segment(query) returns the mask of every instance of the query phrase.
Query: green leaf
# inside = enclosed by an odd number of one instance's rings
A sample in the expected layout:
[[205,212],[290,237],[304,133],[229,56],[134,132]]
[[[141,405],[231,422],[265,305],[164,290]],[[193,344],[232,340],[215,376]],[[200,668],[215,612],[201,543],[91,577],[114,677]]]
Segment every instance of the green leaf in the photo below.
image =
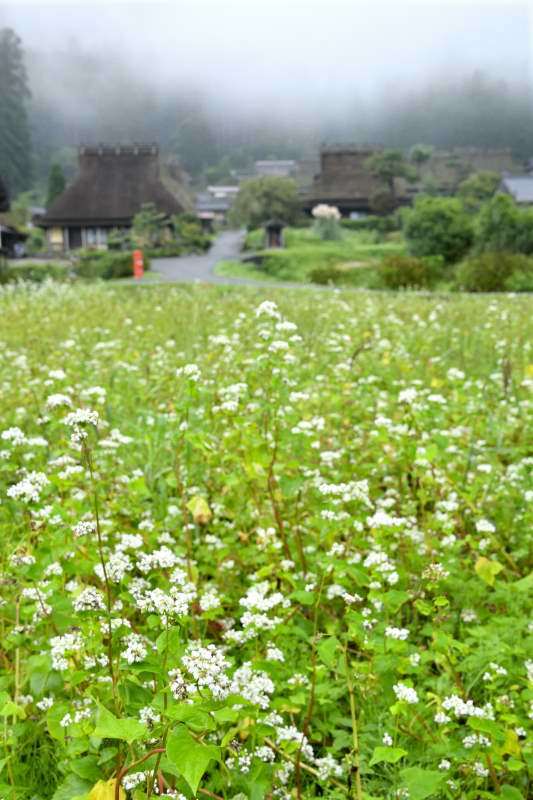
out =
[[196,794],[200,781],[211,760],[220,760],[220,749],[213,745],[206,745],[193,738],[184,725],[180,725],[173,730],[168,739],[166,752],[169,759],[178,770],[189,786],[192,792]]
[[169,717],[174,720],[185,723],[195,731],[202,731],[213,730],[215,726],[213,721],[207,712],[193,705],[179,704],[171,707],[166,711]]
[[84,780],[77,775],[69,774],[56,790],[51,800],[81,800],[81,798],[86,798],[88,792],[91,788],[91,783]]
[[418,612],[424,616],[428,616],[432,614],[433,608],[431,604],[419,598],[413,603]]
[[336,662],[336,654],[339,643],[338,639],[333,636],[328,637],[320,640],[317,646],[317,650],[321,660],[329,667],[334,667]]
[[370,763],[370,767],[382,762],[394,764],[409,753],[403,749],[385,746],[376,746],[374,750]]
[[212,517],[212,513],[206,500],[202,496],[194,495],[189,501],[186,507],[190,512],[195,523],[199,525],[203,525],[208,524]]
[[299,603],[303,605],[310,606],[314,604],[315,600],[315,594],[312,592],[301,590],[292,593],[291,597]]
[[105,738],[125,740],[130,743],[146,734],[147,730],[146,726],[138,720],[134,718],[128,718],[118,719],[103,706],[99,706],[98,715],[98,721],[95,729],[93,735],[100,738]]
[[9,699],[2,707],[0,710],[0,716],[5,717],[16,717],[20,719],[26,719],[26,713],[23,706],[20,706]]
[[525,577],[517,581],[512,584],[513,588],[514,588],[521,592],[526,592],[533,588],[533,571]]
[[486,583],[491,586],[494,586],[496,577],[503,569],[503,565],[496,561],[492,561],[483,556],[477,559],[475,566],[475,570],[479,577]]
[[403,785],[408,791],[410,800],[423,800],[437,793],[444,778],[443,773],[435,771],[425,770],[418,767],[412,767],[401,770],[400,774]]
[[506,763],[506,767],[509,771],[514,772],[518,772],[525,768],[525,763],[515,758],[511,757]]
[[502,784],[500,791],[500,795],[501,800],[525,800],[522,794],[517,788],[513,787],[508,784]]
[[70,768],[74,774],[86,780],[92,781],[94,783],[100,778],[102,771],[98,766],[98,757],[95,755],[87,755],[87,756],[72,760],[70,764]]

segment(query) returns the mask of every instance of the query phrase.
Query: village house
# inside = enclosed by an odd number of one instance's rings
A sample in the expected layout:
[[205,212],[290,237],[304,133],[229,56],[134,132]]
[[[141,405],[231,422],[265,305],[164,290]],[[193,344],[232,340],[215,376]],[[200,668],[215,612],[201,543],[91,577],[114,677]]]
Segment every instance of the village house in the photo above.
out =
[[[315,205],[324,204],[336,206],[343,216],[356,216],[380,212],[379,201],[387,191],[383,181],[371,174],[366,164],[367,159],[384,148],[376,146],[337,145],[322,147],[320,154],[320,170],[311,183],[300,190],[302,209],[309,214]],[[505,175],[520,172],[520,166],[513,158],[510,149],[486,150],[471,147],[443,151],[435,150],[430,159],[417,169],[417,179],[410,183],[400,178],[395,178],[394,206],[409,205],[416,195],[431,188],[432,192],[443,195],[453,195],[461,182],[471,174],[481,171],[492,171]],[[525,187],[527,181],[523,180],[520,186]]]
[[[344,217],[373,213],[375,199],[386,190],[383,182],[371,173],[365,164],[368,159],[382,148],[371,146],[353,146],[339,145],[323,147],[320,153],[320,172],[315,176],[311,185],[301,190],[300,194],[303,211],[310,213],[315,205],[324,204],[336,206]],[[401,205],[409,203],[409,191],[405,181],[398,179],[395,183],[396,204]]]
[[154,145],[102,146],[94,147],[80,146],[79,151],[79,174],[75,181],[54,201],[43,216],[38,219],[38,224],[46,230],[49,245],[51,250],[68,250],[84,247],[106,248],[109,234],[113,231],[124,232],[131,228],[135,214],[146,204],[153,203],[158,211],[170,216],[184,212],[184,205],[165,186],[160,176],[158,147]]

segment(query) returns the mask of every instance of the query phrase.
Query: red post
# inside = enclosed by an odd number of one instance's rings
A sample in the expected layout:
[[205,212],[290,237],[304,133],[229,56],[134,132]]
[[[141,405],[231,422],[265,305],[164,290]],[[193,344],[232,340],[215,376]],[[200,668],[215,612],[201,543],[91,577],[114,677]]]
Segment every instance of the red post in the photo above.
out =
[[133,253],[133,274],[135,279],[141,279],[144,274],[144,267],[143,254],[141,250],[134,250]]

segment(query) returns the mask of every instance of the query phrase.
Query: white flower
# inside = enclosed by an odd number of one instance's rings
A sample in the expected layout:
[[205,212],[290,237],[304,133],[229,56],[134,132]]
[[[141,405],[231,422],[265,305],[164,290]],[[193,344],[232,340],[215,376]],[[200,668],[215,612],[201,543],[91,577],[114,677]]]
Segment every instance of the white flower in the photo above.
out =
[[392,686],[393,690],[396,696],[399,701],[403,701],[409,704],[414,704],[418,703],[419,699],[416,691],[412,688],[407,686],[400,682]]
[[81,592],[79,596],[74,599],[73,603],[73,607],[76,612],[86,611],[103,610],[106,608],[104,598],[101,592],[93,587],[87,587]]
[[385,636],[389,638],[403,641],[407,639],[409,635],[409,630],[404,628],[400,628],[388,626],[385,630]]
[[76,538],[79,538],[89,534],[92,534],[96,532],[96,523],[93,521],[88,521],[82,520],[75,525],[72,530],[73,534]]
[[8,497],[15,499],[19,499],[26,503],[38,502],[40,498],[40,494],[42,490],[49,482],[47,477],[44,473],[32,471],[26,474],[22,480],[8,488],[7,493]]
[[485,519],[481,519],[476,522],[475,526],[477,532],[484,533],[496,533],[496,527],[492,523]]
[[383,745],[388,746],[392,746],[393,744],[393,740],[391,736],[386,731],[382,737],[382,741]]

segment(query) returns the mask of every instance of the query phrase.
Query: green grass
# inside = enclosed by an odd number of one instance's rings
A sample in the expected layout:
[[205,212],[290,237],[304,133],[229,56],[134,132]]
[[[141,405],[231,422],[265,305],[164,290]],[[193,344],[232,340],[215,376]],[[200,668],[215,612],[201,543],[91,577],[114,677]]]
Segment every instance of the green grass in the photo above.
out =
[[276,278],[266,273],[254,264],[236,261],[220,261],[215,268],[215,274],[223,277],[240,278],[268,282],[276,282]]
[[[259,254],[263,259],[261,272],[281,281],[310,282],[313,270],[338,267],[347,272],[346,284],[371,288],[376,288],[376,280],[369,270],[387,256],[405,253],[405,245],[400,241],[377,243],[375,234],[371,232],[355,232],[342,230],[341,239],[334,241],[322,241],[312,228],[289,228],[284,232],[285,247],[278,250],[260,250]],[[248,249],[256,249],[262,245],[262,231],[252,231],[247,235],[246,244]],[[227,267],[226,275],[238,277],[233,267]],[[362,269],[366,265],[368,270]]]

